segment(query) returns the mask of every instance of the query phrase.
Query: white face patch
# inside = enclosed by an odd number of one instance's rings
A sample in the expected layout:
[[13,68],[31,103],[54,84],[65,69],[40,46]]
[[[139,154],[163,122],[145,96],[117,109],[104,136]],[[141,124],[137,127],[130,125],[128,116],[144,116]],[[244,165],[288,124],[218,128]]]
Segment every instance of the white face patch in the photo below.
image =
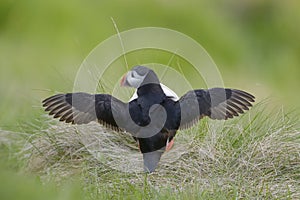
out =
[[146,76],[140,76],[137,72],[133,71],[130,71],[128,72],[126,77],[127,81],[131,87],[138,88],[142,83],[145,77]]

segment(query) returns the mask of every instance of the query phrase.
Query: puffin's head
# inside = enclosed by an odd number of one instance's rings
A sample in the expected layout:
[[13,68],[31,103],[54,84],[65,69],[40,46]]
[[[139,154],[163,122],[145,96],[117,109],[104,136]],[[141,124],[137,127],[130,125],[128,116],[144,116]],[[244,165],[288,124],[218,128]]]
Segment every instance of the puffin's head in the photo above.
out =
[[146,67],[142,66],[135,66],[122,77],[121,82],[120,81],[121,86],[126,86],[136,88],[138,88],[143,85],[153,83],[159,84],[159,81],[154,71]]

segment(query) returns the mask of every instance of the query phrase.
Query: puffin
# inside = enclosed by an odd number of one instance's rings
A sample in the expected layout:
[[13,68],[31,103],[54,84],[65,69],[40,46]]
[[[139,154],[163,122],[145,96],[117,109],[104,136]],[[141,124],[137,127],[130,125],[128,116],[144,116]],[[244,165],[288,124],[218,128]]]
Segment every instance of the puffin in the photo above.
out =
[[137,93],[131,98],[129,102],[124,102],[116,98],[109,94],[90,94],[82,92],[58,94],[49,97],[42,101],[42,105],[49,114],[63,122],[75,124],[86,124],[95,121],[108,128],[114,131],[129,132],[137,142],[140,150],[143,156],[144,167],[144,171],[151,173],[156,169],[163,153],[170,150],[174,143],[174,138],[178,130],[187,129],[194,125],[204,117],[208,117],[214,120],[226,120],[240,115],[249,110],[256,98],[252,94],[238,89],[222,88],[199,89],[191,90],[179,98],[172,90],[160,83],[159,78],[153,70],[144,66],[135,66],[121,78],[120,85],[135,88]]

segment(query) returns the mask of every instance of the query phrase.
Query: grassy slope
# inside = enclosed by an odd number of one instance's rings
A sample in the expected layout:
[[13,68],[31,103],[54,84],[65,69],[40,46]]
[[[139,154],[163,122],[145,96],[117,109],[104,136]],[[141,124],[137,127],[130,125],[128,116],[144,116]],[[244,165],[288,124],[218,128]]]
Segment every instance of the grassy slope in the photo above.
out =
[[[79,198],[96,199],[118,198],[133,199],[210,199],[263,198],[296,199],[300,197],[299,187],[300,169],[300,139],[299,135],[300,131],[296,129],[296,120],[290,115],[285,115],[282,111],[268,112],[263,109],[264,105],[258,105],[250,112],[240,118],[229,121],[224,124],[210,120],[203,120],[194,128],[179,133],[176,138],[177,146],[185,146],[180,157],[170,162],[162,161],[157,171],[152,174],[125,172],[113,169],[111,162],[118,162],[118,156],[125,157],[127,152],[139,155],[135,147],[125,149],[120,143],[131,147],[132,139],[128,136],[115,133],[104,133],[96,123],[80,128],[52,122],[50,127],[39,129],[33,128],[34,134],[19,140],[22,147],[17,154],[19,162],[24,164],[27,173],[35,174],[42,183],[47,183],[47,193],[58,197],[64,193],[71,194],[75,193]],[[109,134],[110,145],[115,145],[109,156],[110,160],[96,158],[82,141],[82,136],[90,138],[100,144],[98,148],[100,154],[106,158],[103,152],[107,147],[102,138]],[[31,181],[27,188],[17,187],[21,192],[32,190],[38,184]],[[53,189],[53,182],[67,189],[57,191]],[[127,163],[123,163],[124,168],[130,163],[136,161],[131,157],[127,157]],[[174,150],[170,154],[176,154],[176,145]],[[15,194],[9,191],[5,192],[10,195]],[[38,185],[38,189],[46,189]]]

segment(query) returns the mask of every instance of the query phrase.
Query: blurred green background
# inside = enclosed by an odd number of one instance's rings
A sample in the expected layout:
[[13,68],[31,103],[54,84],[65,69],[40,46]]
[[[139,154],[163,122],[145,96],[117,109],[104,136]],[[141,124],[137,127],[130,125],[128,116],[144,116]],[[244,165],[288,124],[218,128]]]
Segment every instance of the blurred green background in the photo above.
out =
[[132,28],[152,26],[170,28],[181,32],[191,37],[197,41],[206,49],[218,66],[227,87],[236,87],[247,90],[255,94],[260,99],[271,97],[269,101],[296,107],[300,99],[299,91],[300,81],[300,2],[291,0],[283,1],[251,0],[222,2],[216,1],[173,1],[169,0],[143,1],[130,0],[126,1],[46,1],[28,0],[24,1],[2,0],[0,4],[0,104],[0,127],[7,129],[15,129],[17,123],[30,120],[40,112],[40,100],[52,93],[45,90],[71,92],[75,75],[82,61],[97,44],[116,33],[111,18],[115,20],[121,32]]
[[198,42],[206,49],[218,66],[226,86],[244,89],[256,95],[259,100],[269,98],[270,104],[277,106],[283,105],[290,109],[299,108],[300,96],[299,92],[300,80],[300,2],[295,0],[277,1],[270,0],[216,1],[201,1],[157,0],[100,1],[92,0],[85,1],[55,0],[48,1],[28,0],[1,0],[0,7],[0,128],[7,130],[21,130],[24,124],[33,122],[42,114],[40,101],[56,91],[64,92],[71,91],[76,73],[82,61],[97,44],[116,33],[111,18],[114,19],[120,31],[138,27],[162,27],[176,30],[190,36]]

